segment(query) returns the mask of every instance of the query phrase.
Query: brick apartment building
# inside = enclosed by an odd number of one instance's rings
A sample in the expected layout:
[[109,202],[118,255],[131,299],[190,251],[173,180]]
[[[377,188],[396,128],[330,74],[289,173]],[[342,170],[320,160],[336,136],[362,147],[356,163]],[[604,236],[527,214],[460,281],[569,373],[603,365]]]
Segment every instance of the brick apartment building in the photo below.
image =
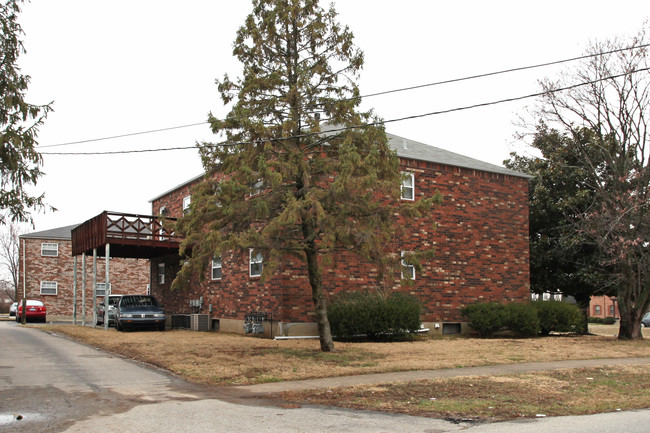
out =
[[[28,299],[39,299],[46,305],[48,321],[59,320],[69,320],[73,318],[74,280],[74,261],[71,251],[71,232],[77,225],[63,227],[21,235],[19,250],[19,284],[17,296],[19,302],[24,296]],[[110,274],[111,294],[142,293],[147,293],[149,281],[149,261],[127,258],[110,258]],[[92,284],[93,280],[92,265],[92,256],[86,258],[85,281],[85,312],[87,320],[92,320]],[[82,259],[77,259],[77,321],[82,319]],[[97,258],[97,297],[104,297],[105,260],[102,256]]]
[[612,317],[616,319],[620,318],[620,314],[618,310],[618,306],[615,298],[607,296],[592,296],[590,299],[589,314],[591,317],[604,318],[608,317]]
[[[477,301],[522,302],[529,298],[528,176],[514,171],[400,137],[388,134],[390,146],[397,151],[402,171],[412,175],[402,186],[403,200],[416,200],[433,195],[437,191],[442,194],[443,203],[432,210],[429,216],[410,222],[405,238],[396,240],[396,250],[411,251],[421,245],[436,246],[436,255],[415,277],[411,285],[400,285],[400,275],[395,275],[395,285],[390,288],[415,295],[423,304],[422,323],[434,333],[464,332],[460,308]],[[264,260],[246,253],[226,255],[212,262],[204,283],[193,283],[187,291],[170,291],[169,287],[181,264],[177,252],[151,258],[151,289],[169,312],[207,314],[218,329],[242,333],[245,315],[252,313],[265,313],[268,320],[263,324],[266,336],[316,334],[311,293],[305,268],[290,259],[263,283],[259,278]],[[375,289],[372,267],[351,254],[339,258],[323,275],[324,290],[330,297],[343,289]],[[198,176],[152,199],[152,214],[179,218],[190,205],[192,188],[204,178]]]

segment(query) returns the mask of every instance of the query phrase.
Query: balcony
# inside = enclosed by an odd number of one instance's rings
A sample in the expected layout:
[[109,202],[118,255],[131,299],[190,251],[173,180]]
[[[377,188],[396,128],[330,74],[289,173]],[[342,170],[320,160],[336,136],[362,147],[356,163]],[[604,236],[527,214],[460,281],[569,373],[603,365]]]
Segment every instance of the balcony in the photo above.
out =
[[166,228],[177,219],[158,216],[151,216],[121,213],[104,211],[104,212],[86,221],[74,229],[71,234],[73,256],[84,254],[91,255],[96,248],[98,256],[105,256],[105,245],[110,243],[110,257],[139,258],[151,258],[178,252],[181,239],[166,229]]

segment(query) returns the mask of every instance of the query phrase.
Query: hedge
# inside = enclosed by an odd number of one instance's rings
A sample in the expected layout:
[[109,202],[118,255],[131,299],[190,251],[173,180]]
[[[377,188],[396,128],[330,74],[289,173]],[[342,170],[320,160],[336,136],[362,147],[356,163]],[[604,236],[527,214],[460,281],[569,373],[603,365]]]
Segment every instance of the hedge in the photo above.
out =
[[418,330],[420,326],[421,303],[415,297],[399,293],[393,293],[387,296],[376,292],[358,291],[349,291],[336,296],[328,307],[328,316],[332,333],[337,339],[350,340],[358,338],[365,338],[376,341],[402,338]]

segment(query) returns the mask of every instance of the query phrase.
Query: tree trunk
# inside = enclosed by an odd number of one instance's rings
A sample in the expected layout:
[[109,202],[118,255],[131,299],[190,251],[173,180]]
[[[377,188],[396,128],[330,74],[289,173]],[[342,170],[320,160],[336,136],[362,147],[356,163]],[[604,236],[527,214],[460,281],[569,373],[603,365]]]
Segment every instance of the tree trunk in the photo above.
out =
[[641,327],[640,318],[635,320],[635,316],[639,314],[635,312],[634,313],[628,312],[628,314],[624,314],[621,310],[621,317],[620,321],[618,339],[623,340],[638,340],[643,338]]
[[583,294],[579,295],[576,294],[575,297],[577,306],[581,310],[583,317],[583,322],[580,330],[577,332],[582,335],[588,334],[588,320],[590,312],[589,307],[590,296],[587,296]]
[[329,322],[327,314],[327,307],[322,285],[322,279],[321,272],[316,252],[312,249],[306,251],[307,261],[307,266],[309,279],[312,290],[312,297],[315,309],[319,334],[321,350],[324,352],[330,352],[335,350]]
[[620,317],[618,340],[634,340],[643,339],[641,327],[641,320],[646,308],[646,304],[640,305],[636,305],[637,298],[632,295],[633,285],[623,281],[618,288],[617,295]]

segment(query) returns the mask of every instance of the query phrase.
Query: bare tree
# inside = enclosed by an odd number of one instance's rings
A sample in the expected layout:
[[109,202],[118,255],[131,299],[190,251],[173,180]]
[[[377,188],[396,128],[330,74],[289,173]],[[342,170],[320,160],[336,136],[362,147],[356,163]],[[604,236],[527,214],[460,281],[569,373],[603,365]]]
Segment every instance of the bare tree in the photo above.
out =
[[0,289],[9,296],[12,300],[16,301],[16,294],[18,290],[19,278],[19,237],[23,232],[16,224],[9,224],[0,234],[0,265],[2,269],[2,277],[6,284],[2,284]]
[[[587,53],[595,55],[562,74],[557,81],[546,80],[541,83],[546,93],[541,99],[535,118],[582,145],[576,147],[581,169],[586,169],[583,187],[595,191],[595,198],[591,207],[582,213],[578,230],[592,239],[602,253],[601,265],[609,277],[601,281],[602,285],[615,286],[621,318],[618,339],[642,339],[640,320],[650,306],[650,284],[647,279],[650,269],[650,219],[648,213],[650,202],[650,156],[648,123],[650,119],[650,75],[646,32],[643,30],[629,42],[618,39],[592,44]],[[584,142],[585,130],[592,131],[589,142]]]

